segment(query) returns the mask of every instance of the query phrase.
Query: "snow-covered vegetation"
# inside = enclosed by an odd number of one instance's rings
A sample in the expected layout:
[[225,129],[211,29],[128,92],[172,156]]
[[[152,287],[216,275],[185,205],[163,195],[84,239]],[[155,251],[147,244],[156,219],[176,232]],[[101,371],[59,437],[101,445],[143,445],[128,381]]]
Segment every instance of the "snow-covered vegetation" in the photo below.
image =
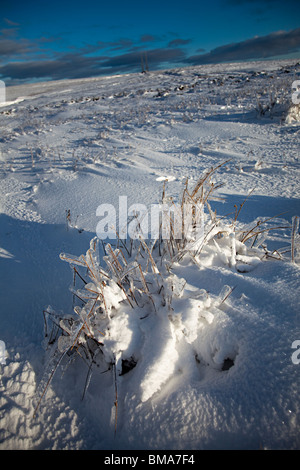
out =
[[[299,225],[299,114],[291,99],[293,82],[299,78],[300,68],[295,60],[206,66],[91,79],[43,83],[8,88],[0,110],[1,305],[0,324],[1,356],[0,449],[295,449],[299,447],[299,307],[300,254]],[[166,214],[170,229],[166,238],[140,230],[155,203],[171,209]],[[100,239],[97,230],[100,206],[116,208],[115,237]],[[148,213],[120,213],[120,198],[126,198],[129,207],[148,207]],[[122,238],[121,219],[135,228],[135,237]],[[173,209],[179,210],[181,237],[174,229]],[[187,219],[183,215],[188,206],[191,210]]]

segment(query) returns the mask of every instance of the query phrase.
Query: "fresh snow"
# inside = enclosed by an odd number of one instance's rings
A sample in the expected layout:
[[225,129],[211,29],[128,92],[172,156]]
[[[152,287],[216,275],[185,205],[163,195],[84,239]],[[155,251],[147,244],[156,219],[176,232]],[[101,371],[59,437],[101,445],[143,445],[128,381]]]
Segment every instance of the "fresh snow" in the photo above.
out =
[[[0,248],[1,280],[0,347],[0,449],[194,449],[299,449],[299,340],[300,246],[296,215],[300,217],[299,108],[292,103],[292,83],[300,77],[300,65],[295,61],[269,61],[248,63],[203,66],[137,74],[33,84],[6,88],[6,100],[0,107]],[[81,308],[69,288],[73,288],[73,271],[65,261],[69,253],[79,270],[81,254],[85,256],[96,235],[98,205],[109,204],[115,206],[118,223],[120,196],[128,196],[128,206],[139,203],[147,207],[160,202],[163,189],[178,203],[188,178],[192,188],[204,172],[225,162],[211,177],[218,188],[209,203],[223,224],[232,231],[226,237],[218,238],[207,215],[207,243],[203,248],[191,244],[189,249],[202,249],[195,259],[187,253],[173,262],[171,268],[157,256],[150,285],[153,290],[155,281],[162,274],[167,302],[164,306],[158,293],[134,309],[129,306],[124,293],[113,279],[104,286],[107,315],[92,324],[86,308]],[[88,375],[88,362],[77,354],[68,354],[80,332],[80,325],[85,325],[104,345]],[[54,354],[44,335],[44,310],[54,316],[67,334],[60,337]],[[241,242],[234,233],[241,229],[249,232],[260,221],[268,231],[259,234],[256,248]],[[99,244],[101,266],[106,271],[110,258],[104,250],[108,240]],[[77,276],[76,289],[85,289]],[[90,278],[88,287],[100,290]],[[117,241],[110,240],[113,251]],[[235,223],[235,212],[241,208]]]

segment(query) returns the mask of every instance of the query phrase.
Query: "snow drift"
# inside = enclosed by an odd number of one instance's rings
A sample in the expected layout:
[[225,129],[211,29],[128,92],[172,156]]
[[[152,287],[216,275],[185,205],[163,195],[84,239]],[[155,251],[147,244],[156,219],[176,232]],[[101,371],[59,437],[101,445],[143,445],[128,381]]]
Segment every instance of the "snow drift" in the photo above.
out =
[[[0,191],[1,291],[0,339],[6,345],[1,350],[0,449],[299,449],[299,383],[298,379],[299,301],[299,123],[274,112],[257,115],[257,100],[267,109],[270,89],[283,104],[300,70],[297,63],[267,62],[191,68],[133,75],[35,85],[33,90],[7,89],[7,103],[1,107]],[[147,206],[159,202],[164,193],[165,203],[182,205],[183,200],[204,209],[179,241],[171,230],[169,240],[138,238],[121,242],[96,238],[97,207],[103,202],[117,207],[119,195],[127,195],[129,203],[139,202]],[[204,224],[204,231],[196,231],[197,224]]]

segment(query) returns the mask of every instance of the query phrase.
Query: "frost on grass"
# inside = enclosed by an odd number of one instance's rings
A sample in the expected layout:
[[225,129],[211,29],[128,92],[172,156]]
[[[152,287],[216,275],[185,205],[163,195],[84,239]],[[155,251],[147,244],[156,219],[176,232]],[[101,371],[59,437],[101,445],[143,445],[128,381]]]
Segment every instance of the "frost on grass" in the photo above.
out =
[[[59,257],[69,264],[73,272],[73,283],[71,290],[77,303],[72,314],[66,315],[58,314],[49,306],[44,312],[47,346],[49,357],[44,376],[38,389],[36,411],[44,396],[55,372],[62,362],[71,362],[75,357],[86,362],[87,372],[83,394],[87,391],[93,373],[110,373],[115,392],[110,401],[117,417],[119,387],[124,376],[129,377],[139,401],[144,403],[163,389],[167,381],[182,374],[192,374],[198,364],[211,367],[217,371],[225,371],[233,366],[238,350],[238,338],[234,337],[229,298],[235,286],[224,285],[218,294],[214,295],[201,287],[191,290],[185,276],[185,268],[192,264],[197,269],[202,270],[208,267],[225,267],[239,275],[244,275],[275,254],[268,251],[266,241],[271,219],[257,220],[247,226],[238,223],[238,217],[243,205],[236,206],[231,221],[221,217],[211,210],[210,201],[217,186],[211,178],[221,165],[206,171],[192,189],[186,181],[180,205],[182,211],[190,206],[189,219],[182,217],[182,236],[178,237],[171,219],[169,236],[166,240],[160,234],[157,240],[145,240],[140,232],[132,239],[113,246],[106,242],[104,255],[100,257],[100,240],[96,237],[90,241],[90,246],[85,255],[78,256],[62,253]],[[161,202],[173,208],[174,200],[167,195],[164,187]],[[294,234],[294,253],[299,242]],[[294,232],[298,230],[294,219]]]

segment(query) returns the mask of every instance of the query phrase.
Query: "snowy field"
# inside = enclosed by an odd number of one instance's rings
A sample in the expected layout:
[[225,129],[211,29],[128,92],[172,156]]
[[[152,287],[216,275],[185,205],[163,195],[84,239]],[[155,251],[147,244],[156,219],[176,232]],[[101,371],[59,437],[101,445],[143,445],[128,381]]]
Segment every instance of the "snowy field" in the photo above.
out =
[[[300,247],[296,216],[300,216],[300,188],[299,121],[288,113],[292,97],[292,83],[300,78],[300,66],[295,60],[204,66],[137,74],[33,84],[6,88],[6,103],[0,104],[0,238],[1,294],[0,327],[1,352],[0,379],[0,449],[166,449],[170,450],[223,449],[299,449],[300,321]],[[99,257],[90,245],[100,220],[98,207],[108,203],[116,209],[118,225],[120,196],[127,200],[128,208],[137,203],[149,208],[161,201],[163,190],[178,204],[188,184],[188,192],[213,169],[205,181],[204,239],[175,252],[168,241],[153,247],[150,239],[146,240],[152,256],[138,239],[125,245],[113,240],[99,240]],[[118,272],[111,265],[124,256],[126,260]],[[131,283],[126,291],[117,274]],[[103,307],[89,308],[98,301]],[[85,261],[90,255],[93,268]]]

